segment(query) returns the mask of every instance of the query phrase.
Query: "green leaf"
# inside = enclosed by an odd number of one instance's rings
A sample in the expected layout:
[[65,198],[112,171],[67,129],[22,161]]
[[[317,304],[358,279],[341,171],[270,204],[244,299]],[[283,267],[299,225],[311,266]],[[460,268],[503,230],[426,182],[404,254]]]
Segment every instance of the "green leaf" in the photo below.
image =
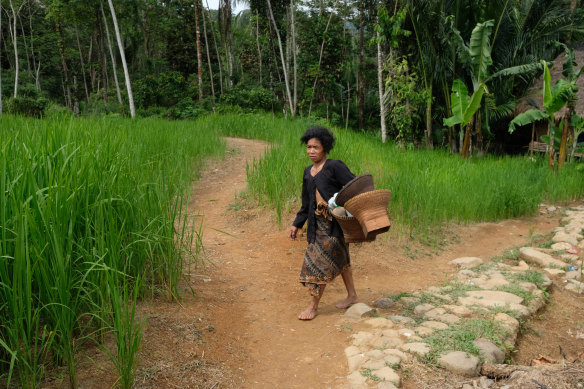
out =
[[520,75],[532,72],[541,69],[542,67],[541,63],[532,63],[530,64],[519,65],[503,69],[491,75],[488,80],[498,77],[503,76],[511,76]]
[[465,125],[470,122],[473,116],[478,109],[480,107],[483,95],[487,92],[486,84],[481,84],[471,97],[470,101],[465,110],[463,117]]
[[544,107],[546,107],[546,111],[547,111],[547,107],[551,102],[552,98],[551,89],[551,77],[549,69],[546,61],[542,60],[541,62],[544,68],[544,76],[543,93]]
[[521,126],[529,124],[542,119],[548,119],[549,115],[543,111],[533,109],[522,113],[517,116],[510,122],[508,132],[513,133],[517,126]]
[[[469,50],[475,76],[473,83],[477,85],[486,81],[488,71],[488,67],[492,64],[490,40],[491,32],[494,24],[492,19],[482,23],[478,23],[473,30],[471,36]],[[476,86],[475,90],[479,88]]]
[[464,113],[469,102],[468,90],[464,82],[459,79],[455,79],[453,83],[452,88],[451,101],[453,116],[443,120],[444,125],[449,127],[457,124],[466,125],[466,123],[463,123],[464,119]]

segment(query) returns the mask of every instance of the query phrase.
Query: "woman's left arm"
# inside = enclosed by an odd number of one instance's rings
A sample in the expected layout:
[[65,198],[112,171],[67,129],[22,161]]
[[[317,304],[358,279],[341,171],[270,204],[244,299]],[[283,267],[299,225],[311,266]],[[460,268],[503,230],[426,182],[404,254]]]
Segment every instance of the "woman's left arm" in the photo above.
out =
[[355,178],[355,176],[349,169],[344,162],[338,160],[336,164],[335,165],[335,171],[334,169],[336,180],[343,186],[354,178]]

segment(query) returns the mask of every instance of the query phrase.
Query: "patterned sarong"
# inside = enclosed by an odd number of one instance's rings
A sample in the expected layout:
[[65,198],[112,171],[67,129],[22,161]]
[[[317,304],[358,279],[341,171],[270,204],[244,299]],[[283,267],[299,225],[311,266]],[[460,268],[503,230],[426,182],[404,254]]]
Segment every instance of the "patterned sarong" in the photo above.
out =
[[303,285],[308,287],[311,295],[315,297],[319,295],[322,284],[327,284],[343,271],[350,267],[350,259],[348,247],[344,240],[334,237],[328,236],[326,232],[328,231],[331,221],[317,213],[316,218],[316,237],[314,243],[310,243],[306,250],[304,260],[300,274],[300,281]]

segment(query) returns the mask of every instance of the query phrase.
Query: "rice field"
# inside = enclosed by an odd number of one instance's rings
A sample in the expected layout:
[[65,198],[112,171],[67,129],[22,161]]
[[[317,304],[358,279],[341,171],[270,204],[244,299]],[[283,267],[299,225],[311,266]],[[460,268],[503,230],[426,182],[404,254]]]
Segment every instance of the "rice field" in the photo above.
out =
[[38,386],[48,366],[66,366],[72,388],[77,386],[74,353],[86,342],[101,342],[106,334],[114,334],[118,350],[104,350],[117,366],[122,387],[131,387],[141,332],[140,324],[134,320],[135,301],[141,295],[159,292],[178,299],[177,285],[184,265],[197,260],[197,225],[186,219],[185,210],[189,194],[188,189],[207,156],[223,154],[224,145],[218,135],[192,122],[169,122],[160,120],[80,119],[69,117],[36,120],[3,115],[0,119],[0,327],[0,382],[19,387],[33,388]]
[[[77,387],[75,355],[88,341],[102,344],[105,336],[115,339],[116,349],[100,346],[116,367],[121,387],[132,388],[143,327],[135,315],[136,300],[159,292],[171,299],[179,299],[177,286],[184,267],[198,260],[200,221],[187,218],[188,189],[209,156],[222,156],[225,148],[221,135],[268,140],[272,145],[263,158],[247,165],[250,193],[258,204],[274,209],[277,220],[284,226],[292,221],[286,219],[298,209],[303,168],[310,163],[298,138],[311,123],[303,119],[285,120],[268,115],[211,115],[195,121],[171,122],[153,119],[89,118],[57,117],[40,120],[0,115],[0,309],[0,384],[10,387],[38,388],[48,369],[65,369],[72,387]],[[448,223],[491,221],[535,213],[541,201],[563,202],[584,196],[584,165],[568,165],[560,172],[551,171],[544,160],[525,157],[476,158],[470,163],[443,151],[405,151],[369,135],[333,128],[338,143],[328,157],[345,161],[355,174],[372,173],[377,187],[393,191],[389,207],[395,233],[428,242]]]
[[[398,235],[406,235],[431,243],[435,234],[446,224],[489,221],[534,214],[542,202],[565,202],[584,197],[584,166],[583,162],[566,165],[561,172],[550,170],[543,157],[494,157],[474,158],[471,163],[443,150],[421,150],[405,151],[392,144],[382,144],[376,137],[342,129],[332,128],[338,142],[328,157],[343,160],[355,174],[372,173],[376,188],[391,189],[392,197],[388,209]],[[251,192],[260,203],[275,208],[279,223],[288,223],[292,221],[281,219],[286,212],[298,210],[303,170],[310,162],[298,138],[309,125],[319,124],[301,120],[291,121],[277,120],[270,116],[226,116],[215,118],[211,125],[228,135],[264,139],[272,142],[273,146],[262,160],[254,162],[248,169],[248,179]]]

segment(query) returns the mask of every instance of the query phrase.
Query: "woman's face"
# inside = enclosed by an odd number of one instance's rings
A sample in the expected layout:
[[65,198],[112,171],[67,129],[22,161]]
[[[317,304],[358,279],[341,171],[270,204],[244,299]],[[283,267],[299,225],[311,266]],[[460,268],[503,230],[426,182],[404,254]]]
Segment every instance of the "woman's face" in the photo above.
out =
[[326,155],[324,149],[320,140],[316,138],[311,138],[307,143],[307,153],[309,157],[313,163],[318,163],[325,159]]

